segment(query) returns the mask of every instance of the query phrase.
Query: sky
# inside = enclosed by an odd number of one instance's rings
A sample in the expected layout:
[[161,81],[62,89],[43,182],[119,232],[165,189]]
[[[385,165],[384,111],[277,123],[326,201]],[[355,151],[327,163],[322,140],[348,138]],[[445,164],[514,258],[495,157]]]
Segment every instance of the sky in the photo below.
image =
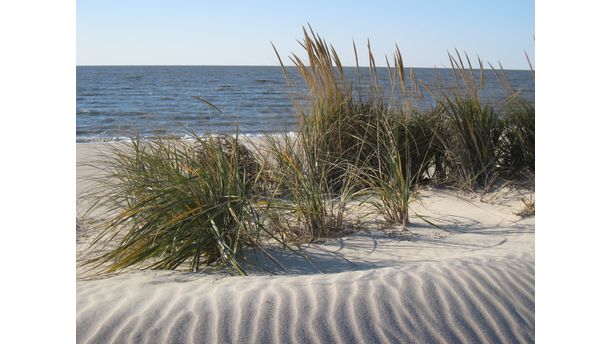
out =
[[279,65],[270,42],[275,44],[286,64],[290,64],[286,58],[291,52],[303,56],[298,40],[302,38],[302,26],[310,24],[317,33],[335,47],[343,63],[348,66],[355,64],[352,43],[357,45],[360,63],[367,61],[366,45],[369,38],[378,65],[383,66],[385,54],[391,56],[397,43],[407,67],[450,67],[447,51],[467,52],[472,59],[478,57],[495,65],[499,62],[507,69],[528,69],[525,51],[535,66],[535,19],[534,0],[478,0],[456,1],[450,0],[358,1],[230,1],[205,1],[183,0],[170,1],[112,0],[103,1],[77,0],[76,51],[76,65]]

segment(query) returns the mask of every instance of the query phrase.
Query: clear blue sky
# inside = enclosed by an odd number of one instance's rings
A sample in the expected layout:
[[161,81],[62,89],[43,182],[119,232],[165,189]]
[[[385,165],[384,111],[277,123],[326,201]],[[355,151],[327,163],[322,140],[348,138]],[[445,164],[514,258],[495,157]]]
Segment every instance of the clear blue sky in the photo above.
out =
[[447,50],[460,49],[475,57],[477,53],[483,60],[495,63],[500,60],[507,69],[528,69],[523,50],[535,61],[534,50],[535,13],[533,0],[495,0],[455,1],[451,0],[359,1],[205,1],[183,0],[168,1],[114,0],[101,1],[77,0],[77,65],[278,65],[270,43],[274,42],[284,59],[290,52],[301,52],[296,40],[302,37],[301,27],[309,22],[321,36],[334,45],[345,65],[354,65],[352,42],[354,38],[360,53],[360,61],[365,61],[366,41],[370,39],[378,65],[384,65],[384,54],[392,54],[395,42],[400,46],[406,66],[425,67],[448,67]]

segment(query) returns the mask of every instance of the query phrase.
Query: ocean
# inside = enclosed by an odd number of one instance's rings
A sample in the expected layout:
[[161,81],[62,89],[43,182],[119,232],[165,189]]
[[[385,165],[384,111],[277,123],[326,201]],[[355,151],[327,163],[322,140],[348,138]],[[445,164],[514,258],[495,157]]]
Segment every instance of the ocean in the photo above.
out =
[[[293,82],[290,88],[280,67],[276,66],[76,66],[76,137],[78,143],[120,140],[136,136],[178,135],[201,134],[207,131],[218,133],[235,133],[237,126],[241,134],[255,135],[296,130],[296,107],[304,104],[306,88],[300,81],[295,68],[288,68]],[[451,88],[455,85],[452,69],[438,69],[437,85],[435,70],[430,68],[414,68],[416,78],[431,86],[434,93]],[[533,101],[535,97],[535,82],[533,72],[526,70],[508,70],[506,76],[513,89],[526,99]],[[502,85],[493,71],[485,69],[484,76],[485,83],[480,96],[493,105],[508,97],[508,91]],[[359,77],[356,68],[344,67],[354,86],[356,96],[366,96],[369,77],[367,68],[361,68]],[[382,89],[387,90],[388,100],[392,99],[387,68],[378,68],[377,73]],[[417,102],[417,107],[425,110],[435,104],[435,100],[424,91],[424,98]],[[193,97],[202,98],[217,107],[220,111]]]

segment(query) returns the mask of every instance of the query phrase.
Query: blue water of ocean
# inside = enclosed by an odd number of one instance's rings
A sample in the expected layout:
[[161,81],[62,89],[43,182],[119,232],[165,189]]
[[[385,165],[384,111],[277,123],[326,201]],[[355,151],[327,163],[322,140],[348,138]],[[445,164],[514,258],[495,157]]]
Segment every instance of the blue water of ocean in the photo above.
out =
[[[295,84],[289,88],[281,69],[275,66],[77,66],[76,131],[77,142],[90,142],[120,140],[138,135],[142,136],[202,134],[207,131],[222,133],[234,133],[239,126],[240,133],[254,135],[270,132],[294,131],[296,124],[296,105],[303,104],[306,91],[294,68],[288,69]],[[414,68],[416,78],[431,86],[434,93],[444,89],[452,88],[455,83],[451,69],[438,69],[438,78],[433,68]],[[534,77],[532,71],[510,70],[505,73],[513,89],[526,99],[534,101]],[[485,70],[484,77],[485,83],[481,96],[492,103],[498,102],[507,97],[509,93],[492,70]],[[361,68],[361,75],[357,76],[356,68],[345,68],[347,74],[353,82],[356,93],[367,95],[367,85],[370,77],[366,68]],[[377,70],[382,89],[390,90],[387,68]],[[425,110],[435,102],[425,90],[424,99],[416,104]],[[215,105],[221,112],[194,98],[200,97]]]

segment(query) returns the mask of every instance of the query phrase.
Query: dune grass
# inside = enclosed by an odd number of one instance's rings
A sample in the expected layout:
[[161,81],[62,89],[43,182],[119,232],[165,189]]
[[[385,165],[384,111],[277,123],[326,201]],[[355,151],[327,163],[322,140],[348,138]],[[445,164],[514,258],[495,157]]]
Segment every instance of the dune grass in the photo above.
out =
[[111,148],[104,163],[104,176],[98,180],[100,186],[91,194],[97,201],[94,207],[104,207],[112,217],[103,224],[101,232],[93,243],[113,247],[86,262],[91,266],[98,267],[107,272],[115,272],[135,265],[143,268],[162,269],[174,269],[187,262],[191,270],[198,270],[202,266],[216,264],[230,266],[236,271],[243,274],[244,270],[236,259],[243,247],[256,244],[259,233],[264,229],[257,209],[253,206],[255,185],[258,178],[258,165],[249,151],[238,143],[237,137],[215,137],[210,135],[203,137],[194,137],[193,141],[174,139],[133,140],[129,143]]
[[[411,70],[411,87],[409,87],[402,56],[397,47],[392,59],[393,65],[386,59],[390,90],[381,87],[375,60],[368,41],[368,95],[356,94],[353,90],[353,81],[349,79],[333,46],[327,43],[309,27],[303,30],[304,35],[301,43],[308,60],[303,62],[296,53],[289,56],[308,88],[308,107],[299,111],[300,123],[298,139],[307,156],[317,167],[317,173],[323,173],[330,191],[337,193],[342,189],[347,175],[356,175],[356,181],[352,188],[359,189],[359,194],[369,194],[374,204],[389,222],[408,224],[408,205],[412,200],[414,186],[422,181],[443,173],[443,145],[440,139],[440,107],[425,114],[412,106],[412,102],[419,94],[415,75]],[[353,44],[358,73],[360,69],[356,46]],[[289,74],[277,52],[285,76],[289,79]],[[390,97],[390,104],[384,101]]]
[[[356,176],[351,170],[320,159],[316,154],[318,150],[309,141],[301,138],[299,133],[297,137],[292,137],[288,135],[267,136],[264,145],[270,160],[271,171],[268,175],[273,176],[274,190],[270,196],[267,217],[271,222],[273,230],[283,236],[290,237],[290,242],[298,244],[305,242],[311,242],[332,236],[344,228],[346,207],[353,194]],[[340,176],[329,171],[346,171]],[[339,190],[334,187],[341,185]]]
[[[409,225],[409,205],[412,200],[414,186],[416,181],[412,176],[418,175],[418,171],[414,169],[409,158],[411,154],[405,155],[401,154],[406,151],[408,140],[403,134],[408,134],[408,130],[399,133],[395,130],[390,122],[383,122],[377,140],[377,149],[376,153],[379,163],[377,169],[374,169],[372,174],[368,175],[366,179],[370,186],[370,191],[373,196],[372,203],[379,211],[388,222],[397,223],[407,226]],[[400,144],[403,141],[405,145]]]
[[444,103],[444,111],[448,135],[443,141],[447,155],[448,175],[455,179],[450,182],[463,188],[472,189],[488,187],[494,180],[497,173],[499,144],[502,130],[502,123],[491,105],[483,104],[473,97],[456,97],[446,99]]
[[[98,180],[100,187],[90,195],[95,201],[93,209],[106,209],[111,218],[104,222],[91,248],[95,255],[85,263],[96,271],[115,272],[132,266],[156,269],[173,269],[186,266],[193,270],[206,266],[229,267],[239,274],[246,274],[240,259],[246,247],[260,247],[263,241],[275,240],[284,247],[297,247],[306,242],[314,242],[340,234],[352,222],[347,216],[348,203],[369,201],[387,222],[410,226],[410,208],[419,186],[432,183],[472,190],[486,190],[499,176],[510,177],[535,171],[535,108],[510,87],[501,70],[499,79],[508,90],[508,99],[500,106],[486,103],[480,98],[484,83],[483,62],[479,59],[475,70],[466,54],[465,61],[458,52],[449,58],[455,78],[455,88],[441,93],[430,92],[435,104],[425,112],[414,105],[431,86],[419,81],[414,70],[405,68],[400,50],[396,47],[391,63],[386,59],[390,89],[381,87],[375,61],[368,41],[368,95],[359,94],[353,90],[353,82],[361,83],[361,75],[354,81],[349,78],[334,48],[308,27],[301,43],[307,58],[303,60],[293,53],[290,58],[308,89],[305,107],[296,107],[299,125],[296,134],[267,135],[251,152],[239,142],[238,134],[232,137],[207,135],[190,140],[168,139],[134,139],[128,144],[112,148],[103,164],[104,176]],[[289,85],[293,84],[288,70],[274,47]],[[356,46],[353,42],[358,73],[360,69]]]
[[[352,83],[348,78],[333,46],[329,45],[312,30],[308,31],[304,27],[304,37],[301,43],[308,60],[303,62],[296,53],[289,57],[295,65],[300,76],[308,88],[307,104],[306,108],[298,108],[299,128],[299,145],[313,162],[327,174],[325,178],[333,192],[339,193],[343,187],[342,182],[346,166],[367,165],[372,163],[373,156],[371,147],[367,144],[375,137],[376,122],[385,114],[386,110],[380,99],[372,97],[366,100],[358,100],[354,97]],[[289,74],[279,56],[279,60],[290,85]]]

